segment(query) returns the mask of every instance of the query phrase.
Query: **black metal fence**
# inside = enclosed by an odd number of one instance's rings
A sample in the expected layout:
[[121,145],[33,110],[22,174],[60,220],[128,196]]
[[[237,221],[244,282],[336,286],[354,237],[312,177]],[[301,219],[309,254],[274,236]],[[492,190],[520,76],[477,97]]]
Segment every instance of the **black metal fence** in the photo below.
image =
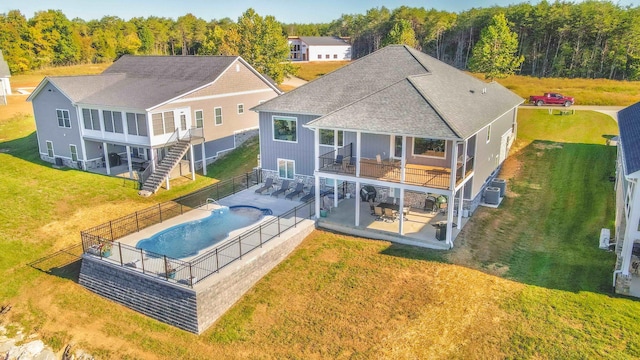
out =
[[185,261],[112,241],[181,214],[186,211],[206,203],[207,198],[220,199],[250,187],[259,179],[259,170],[239,177],[215,184],[174,200],[123,217],[81,232],[83,252],[150,275],[190,287],[217,272],[221,269],[274,238],[303,221],[315,215],[314,199],[291,210],[257,226],[213,249],[189,261]]

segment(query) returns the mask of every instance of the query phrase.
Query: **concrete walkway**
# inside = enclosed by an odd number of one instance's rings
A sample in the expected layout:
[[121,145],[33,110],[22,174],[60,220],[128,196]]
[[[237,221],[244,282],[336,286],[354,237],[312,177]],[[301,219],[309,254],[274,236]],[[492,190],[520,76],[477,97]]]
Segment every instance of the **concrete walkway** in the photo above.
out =
[[566,108],[562,106],[537,106],[530,104],[524,104],[520,106],[520,108],[541,109],[574,110],[583,110],[594,111],[602,113],[611,116],[617,123],[617,112],[626,107],[624,106],[606,106],[584,105],[574,105]]

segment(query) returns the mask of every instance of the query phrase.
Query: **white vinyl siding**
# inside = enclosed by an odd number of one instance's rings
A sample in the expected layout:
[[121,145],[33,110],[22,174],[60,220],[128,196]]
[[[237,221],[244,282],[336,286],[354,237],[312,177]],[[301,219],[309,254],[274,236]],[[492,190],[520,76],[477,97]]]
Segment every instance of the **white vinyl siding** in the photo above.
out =
[[64,109],[57,109],[56,111],[58,123],[58,127],[71,128],[69,111]]

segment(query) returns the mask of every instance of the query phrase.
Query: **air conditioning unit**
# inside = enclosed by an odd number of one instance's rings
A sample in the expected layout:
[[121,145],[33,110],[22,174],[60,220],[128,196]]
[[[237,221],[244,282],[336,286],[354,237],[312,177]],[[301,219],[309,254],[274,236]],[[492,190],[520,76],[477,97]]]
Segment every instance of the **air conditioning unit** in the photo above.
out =
[[491,185],[493,187],[498,187],[500,190],[500,197],[504,197],[506,192],[506,180],[497,178],[496,178],[492,180]]
[[500,201],[500,188],[491,186],[486,188],[484,192],[485,202],[487,204],[498,205]]

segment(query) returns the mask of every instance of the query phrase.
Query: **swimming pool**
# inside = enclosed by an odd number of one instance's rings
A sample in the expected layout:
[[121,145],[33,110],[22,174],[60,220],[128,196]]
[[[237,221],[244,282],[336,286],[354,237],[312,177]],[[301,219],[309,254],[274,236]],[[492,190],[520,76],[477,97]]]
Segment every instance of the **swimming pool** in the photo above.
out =
[[271,210],[243,205],[239,206],[223,207],[211,211],[211,215],[204,218],[179,224],[157,233],[150,237],[139,241],[135,247],[173,258],[182,258],[195,255],[201,250],[211,246],[227,238],[231,231],[256,223],[266,215],[272,215]]

